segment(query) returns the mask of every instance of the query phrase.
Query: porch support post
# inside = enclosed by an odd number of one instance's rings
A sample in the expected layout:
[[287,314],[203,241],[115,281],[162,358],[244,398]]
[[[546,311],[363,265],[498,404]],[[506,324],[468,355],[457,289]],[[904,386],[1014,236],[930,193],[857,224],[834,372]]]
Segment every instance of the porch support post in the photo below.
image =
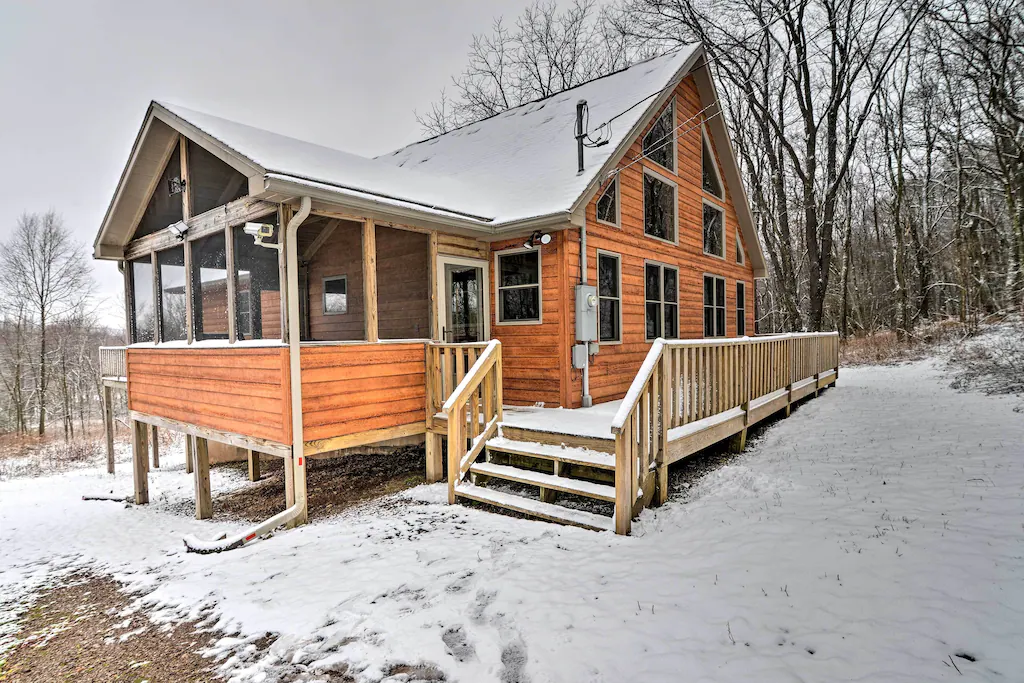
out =
[[194,449],[193,445],[194,443],[192,435],[186,433],[185,438],[185,457],[186,473],[190,474],[193,473],[194,457]]
[[672,377],[672,359],[673,349],[665,348],[662,353],[661,360],[661,411],[657,412],[657,406],[652,406],[652,410],[658,415],[658,426],[660,433],[658,441],[659,445],[656,455],[656,475],[654,505],[659,506],[665,503],[668,497],[668,464],[667,449],[669,425],[674,416],[674,402],[671,397],[672,388],[677,380]]
[[430,232],[429,253],[429,266],[428,270],[429,276],[430,316],[430,321],[431,339],[436,340],[441,340],[438,313],[438,305],[440,294],[438,290],[438,275],[437,271],[438,245],[438,234],[436,230]]
[[248,448],[247,453],[249,480],[253,482],[259,481],[261,477],[260,465],[261,467],[259,452]]
[[375,225],[373,219],[365,219],[363,225],[362,241],[363,245],[363,277],[365,334],[367,342],[375,342],[379,341],[378,322],[376,258]]
[[114,446],[113,398],[112,394],[113,390],[109,385],[103,384],[103,410],[104,428],[106,440],[107,460],[107,472],[114,475],[115,469]]
[[440,481],[444,478],[443,469],[442,435],[440,434],[428,431],[426,434],[426,479],[428,483],[432,483]]
[[210,481],[208,439],[196,437],[195,442],[195,465],[194,472],[196,511],[196,519],[206,519],[212,517],[212,502]]
[[144,423],[133,420],[131,422],[133,461],[134,495],[135,503],[140,505],[149,503],[148,480],[148,426]]
[[152,465],[154,469],[159,469],[160,465],[160,461],[158,432],[158,428],[154,425],[150,427],[151,431],[152,451]]

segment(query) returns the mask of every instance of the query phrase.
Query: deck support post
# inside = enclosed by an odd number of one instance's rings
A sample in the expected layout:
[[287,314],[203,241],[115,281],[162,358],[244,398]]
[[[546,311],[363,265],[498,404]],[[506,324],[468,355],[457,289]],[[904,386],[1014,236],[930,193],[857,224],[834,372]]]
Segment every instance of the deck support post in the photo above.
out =
[[615,533],[621,535],[628,535],[631,527],[632,511],[632,487],[633,469],[630,464],[632,459],[626,449],[625,439],[616,434],[616,449],[615,488],[615,504],[614,515]]
[[[557,492],[553,489],[549,489],[540,487],[539,492],[540,501],[547,503],[555,503]],[[561,461],[553,460],[552,463],[554,476],[562,476],[562,471],[563,465]]]
[[151,431],[152,451],[152,465],[154,469],[159,469],[160,465],[159,456],[159,449],[158,428],[154,425],[150,427]]
[[189,434],[185,434],[185,457],[186,473],[190,474],[193,473],[194,457],[193,437]]
[[425,445],[426,455],[426,482],[431,483],[441,481],[444,477],[443,469],[444,465],[442,442],[443,435],[428,431],[426,434],[426,441]]
[[247,449],[248,471],[250,481],[255,482],[261,480],[261,469],[260,456],[259,452],[252,449]]
[[212,506],[208,439],[196,437],[194,454],[195,458],[194,476],[196,507],[196,519],[206,519],[212,517]]
[[114,475],[115,469],[114,444],[113,396],[112,395],[112,388],[108,385],[104,384],[103,389],[103,415],[107,457],[107,472]]
[[818,398],[819,392],[819,387],[820,373],[816,372],[814,375],[814,396]]
[[743,426],[742,430],[731,437],[729,443],[729,451],[735,453],[740,453],[745,449],[747,440],[747,433],[749,422],[749,402],[745,402],[740,406],[743,411]]
[[674,376],[672,351],[667,349],[662,352],[661,363],[661,377],[660,398],[661,410],[656,412],[657,418],[657,426],[660,430],[658,451],[655,456],[656,462],[655,489],[652,501],[654,506],[660,506],[667,502],[668,496],[668,456],[667,449],[669,428],[678,411],[678,394],[673,399],[673,387],[680,381],[680,377]]
[[787,401],[785,409],[785,415],[787,418],[790,417],[793,398],[793,384],[791,383],[786,386],[787,394]]
[[149,503],[148,480],[148,435],[149,431],[147,424],[132,419],[131,424],[133,461],[134,495],[135,504],[140,505]]

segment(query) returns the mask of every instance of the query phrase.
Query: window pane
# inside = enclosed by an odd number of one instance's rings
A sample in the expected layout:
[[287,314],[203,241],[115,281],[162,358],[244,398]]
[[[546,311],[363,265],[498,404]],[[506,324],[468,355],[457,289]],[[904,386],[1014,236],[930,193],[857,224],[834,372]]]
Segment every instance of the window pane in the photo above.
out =
[[133,313],[133,342],[154,342],[154,318],[155,310],[153,304],[153,270],[150,256],[145,257],[131,262]]
[[722,197],[722,188],[716,173],[716,166],[714,158],[706,138],[702,136],[702,186],[705,191],[720,198]]
[[661,239],[674,240],[675,216],[675,193],[673,187],[649,174],[644,174],[644,193],[645,233]]
[[646,284],[645,288],[646,292],[645,297],[647,300],[660,301],[660,266],[647,264],[645,270],[645,274]]
[[654,339],[661,336],[661,306],[657,303],[647,303],[645,308],[646,312],[645,320],[646,334],[646,339]]
[[704,279],[704,306],[710,306],[714,304],[714,289],[715,282],[713,277],[705,276]]
[[212,338],[227,338],[228,330],[228,314],[227,277],[224,234],[220,232],[192,242],[194,313],[195,336],[197,340]]
[[599,338],[603,342],[620,341],[619,330],[619,301],[614,299],[601,299],[599,303],[599,321],[600,325]]
[[428,234],[381,226],[375,228],[376,243],[378,318],[379,338],[384,339],[422,339],[430,337],[430,285],[429,270],[430,238]]
[[678,337],[678,315],[677,306],[672,304],[665,304],[664,309],[664,337],[667,339],[674,339]]
[[739,233],[737,232],[735,236],[735,240],[736,262],[740,264],[744,264],[744,255],[742,243]]
[[608,185],[597,203],[597,219],[603,221],[613,223],[618,223],[617,210],[616,193],[618,180],[616,176]]
[[326,279],[323,282],[324,294],[324,314],[327,315],[347,314],[347,278],[343,276],[334,278]]
[[643,154],[653,161],[666,168],[674,171],[674,128],[673,113],[674,109],[670,104],[655,121],[650,130],[644,137],[642,142]]
[[[278,250],[256,245],[252,236],[245,234],[242,225],[233,228],[236,298],[236,334],[239,339],[281,339],[281,294]],[[277,223],[277,214],[272,214],[254,221],[274,225],[274,238],[265,241],[277,244],[280,232]]]
[[664,290],[664,300],[667,302],[676,302],[678,299],[677,284],[677,270],[670,268],[663,268]]
[[704,337],[714,337],[714,309],[710,307],[704,307]]
[[159,252],[157,256],[160,273],[161,299],[161,341],[186,340],[186,311],[187,305],[185,291],[186,278],[184,264],[184,246],[174,248]]
[[721,210],[704,203],[703,210],[703,219],[704,251],[710,254],[724,257],[724,244],[723,221]]
[[745,336],[745,311],[741,309],[737,309],[737,336]]
[[539,319],[539,287],[528,287],[522,288],[501,290],[500,301],[500,315],[501,321],[530,321]]
[[726,313],[724,308],[715,308],[716,336],[725,336],[725,327]]
[[715,306],[725,308],[725,281],[720,278],[714,278],[715,286]]
[[599,255],[598,260],[598,288],[600,296],[611,297],[618,297],[618,259],[610,256],[603,255]]
[[539,260],[537,251],[531,251],[507,255],[499,255],[500,277],[500,287],[508,286],[534,284],[539,283]]

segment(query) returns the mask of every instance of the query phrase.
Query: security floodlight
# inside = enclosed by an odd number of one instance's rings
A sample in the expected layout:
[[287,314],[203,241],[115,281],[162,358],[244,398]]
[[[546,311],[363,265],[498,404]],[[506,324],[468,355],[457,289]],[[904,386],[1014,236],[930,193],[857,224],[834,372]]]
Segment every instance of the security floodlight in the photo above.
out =
[[548,245],[551,241],[551,235],[547,233],[542,233],[539,231],[535,231],[524,245],[525,248],[532,249],[538,245]]
[[183,221],[179,221],[167,227],[168,229],[175,238],[179,241],[183,241],[190,227]]

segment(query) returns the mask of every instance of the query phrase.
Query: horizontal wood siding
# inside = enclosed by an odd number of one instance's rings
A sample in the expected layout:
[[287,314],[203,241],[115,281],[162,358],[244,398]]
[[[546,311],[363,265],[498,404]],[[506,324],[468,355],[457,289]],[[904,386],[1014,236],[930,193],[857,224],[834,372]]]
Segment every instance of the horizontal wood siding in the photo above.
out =
[[171,349],[155,348],[129,348],[127,352],[129,409],[139,412],[222,431],[287,444],[291,442],[288,348],[234,348]]
[[362,344],[315,347],[303,347],[301,354],[303,423],[305,441],[321,440],[373,430],[425,423],[425,350],[423,342],[413,343]]
[[510,405],[530,405],[542,403],[550,407],[563,405],[562,386],[562,371],[563,356],[569,352],[560,341],[563,337],[566,294],[565,277],[561,251],[566,231],[560,231],[549,245],[538,246],[541,251],[542,316],[540,324],[496,324],[496,268],[494,254],[502,250],[522,247],[526,237],[492,243],[490,263],[491,277],[491,336],[502,343],[504,403]]
[[[340,223],[313,256],[306,268],[308,280],[308,307],[310,339],[317,341],[365,340],[362,259],[362,225],[352,221],[340,221]],[[324,315],[323,278],[345,276],[347,281],[347,313]],[[312,226],[302,226],[298,232],[298,245],[300,253],[304,253],[329,221],[322,219]]]
[[[707,273],[726,278],[726,315],[728,336],[736,336],[736,281],[746,282],[746,324],[748,336],[754,332],[754,281],[749,256],[745,255],[743,265],[736,263],[737,217],[730,188],[725,187],[725,259],[709,256],[703,253],[702,200],[706,195],[702,190],[701,173],[702,165],[700,117],[692,119],[703,106],[692,77],[686,77],[675,90],[676,125],[680,126],[678,139],[677,173],[673,174],[647,159],[623,168],[641,154],[642,132],[620,162],[620,228],[596,222],[597,194],[586,208],[588,239],[588,282],[597,283],[597,250],[621,255],[622,301],[622,343],[602,344],[590,367],[590,390],[595,403],[622,398],[647,354],[651,344],[645,340],[644,288],[644,261],[651,260],[679,267],[679,326],[681,338],[703,338],[703,275]],[[644,165],[675,181],[678,187],[678,244],[670,244],[644,235],[643,174]],[[575,283],[579,275],[579,233],[573,229],[566,248],[570,282]],[[571,287],[565,309],[569,324],[569,345],[574,335],[574,309]],[[580,406],[581,378],[574,372],[570,394],[573,407]]]

